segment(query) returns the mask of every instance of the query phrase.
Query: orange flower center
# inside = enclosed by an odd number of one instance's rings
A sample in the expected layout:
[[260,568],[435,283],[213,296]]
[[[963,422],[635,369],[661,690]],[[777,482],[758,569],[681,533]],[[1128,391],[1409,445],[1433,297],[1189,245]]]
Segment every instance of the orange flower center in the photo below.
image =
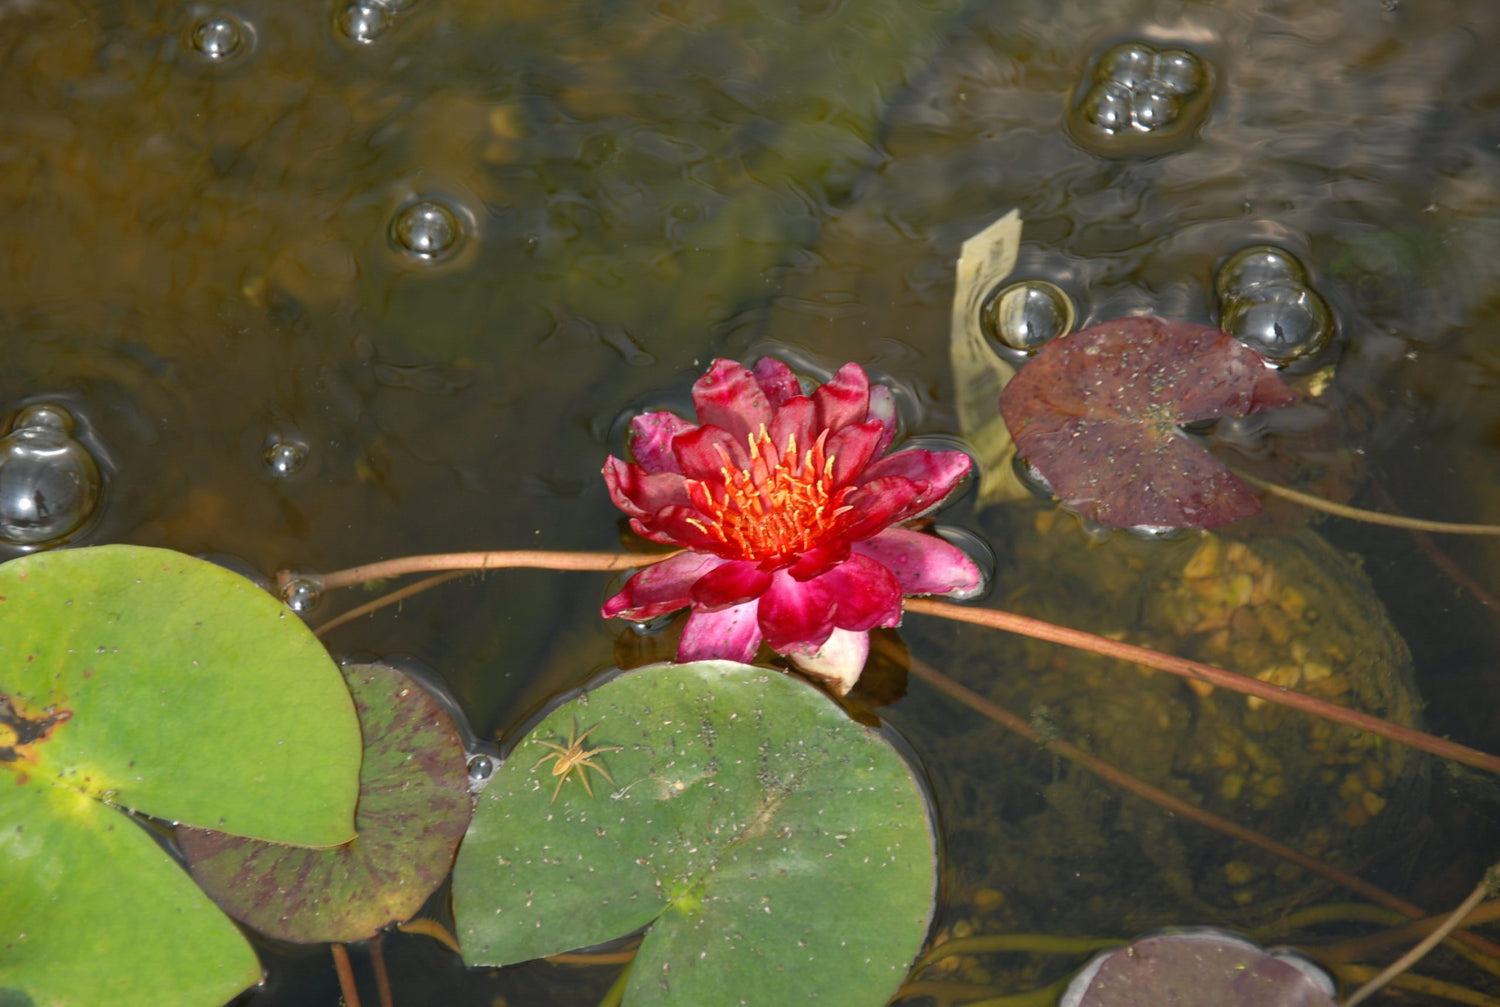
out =
[[779,559],[804,553],[836,536],[843,525],[841,517],[852,509],[843,502],[854,487],[834,488],[833,471],[834,457],[824,455],[825,430],[812,447],[798,457],[795,435],[790,436],[785,450],[779,455],[763,424],[758,433],[749,436],[750,464],[747,469],[738,468],[721,445],[718,449],[724,464],[721,469],[722,485],[690,480],[690,492],[705,520],[690,519],[692,524],[722,542],[727,553],[742,559],[761,560]]

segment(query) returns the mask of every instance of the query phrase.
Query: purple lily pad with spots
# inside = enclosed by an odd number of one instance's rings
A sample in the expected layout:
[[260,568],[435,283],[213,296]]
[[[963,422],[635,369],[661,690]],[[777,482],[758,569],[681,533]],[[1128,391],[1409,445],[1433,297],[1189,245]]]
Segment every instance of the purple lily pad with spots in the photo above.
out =
[[1334,1007],[1332,981],[1311,962],[1295,953],[1277,950],[1268,951],[1233,933],[1204,927],[1143,937],[1128,945],[1099,953],[1072,981],[1059,1002],[1059,1007],[1163,1007],[1167,1005],[1213,1005],[1217,1007]]
[[1297,396],[1256,353],[1217,328],[1150,317],[1130,317],[1101,323],[1051,342],[1012,379],[1000,395],[1000,410],[1020,454],[1044,477],[1066,506],[1101,524],[1118,527],[1213,528],[1259,512],[1260,503],[1251,489],[1179,428],[1181,424],[1227,416],[1241,416],[1290,405]]
[[473,812],[463,741],[446,709],[410,677],[385,665],[352,665],[341,668],[353,698],[365,742],[354,839],[337,847],[318,848],[267,843],[200,828],[178,827],[177,836],[195,880],[225,912],[268,936],[299,943],[347,942],[369,938],[387,925],[410,918],[447,875]]

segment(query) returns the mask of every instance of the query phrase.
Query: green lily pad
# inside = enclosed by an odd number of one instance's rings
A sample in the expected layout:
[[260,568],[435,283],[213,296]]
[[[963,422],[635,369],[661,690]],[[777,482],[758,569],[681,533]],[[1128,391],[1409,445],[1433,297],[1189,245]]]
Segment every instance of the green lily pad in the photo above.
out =
[[321,643],[278,601],[244,578],[204,561],[166,550],[129,546],[103,546],[33,555],[0,564],[0,690],[27,724],[51,723],[44,740],[22,746],[0,766],[27,780],[59,783],[158,818],[214,827],[259,838],[310,845],[334,845],[352,837],[360,751],[359,728],[347,690]]
[[219,1004],[260,979],[258,959],[235,927],[141,827],[109,803],[170,819],[188,819],[281,838],[328,844],[351,835],[360,757],[358,726],[346,687],[316,638],[277,601],[242,578],[209,563],[157,548],[107,546],[32,555],[0,566],[0,992],[42,1004]]
[[382,665],[358,665],[343,668],[365,736],[360,798],[355,820],[358,838],[330,850],[264,843],[211,830],[181,827],[177,835],[195,879],[227,913],[267,935],[297,943],[346,942],[369,938],[386,925],[410,918],[447,875],[473,810],[463,742],[447,711],[424,689],[401,671]]
[[850,720],[842,709],[813,687],[779,673],[727,662],[653,666],[618,675],[549,713],[514,749],[485,790],[454,869],[454,904],[458,935],[468,964],[504,965],[595,944],[648,927],[624,997],[628,1005],[745,1002],[883,1003],[901,982],[929,927],[935,887],[935,842],[924,793],[906,762],[881,735]]
[[167,1002],[217,1007],[262,978],[259,961],[240,933],[142,828],[118,811],[65,786],[0,786],[0,925],[0,986],[23,989],[37,1005],[97,1004],[154,1006]]

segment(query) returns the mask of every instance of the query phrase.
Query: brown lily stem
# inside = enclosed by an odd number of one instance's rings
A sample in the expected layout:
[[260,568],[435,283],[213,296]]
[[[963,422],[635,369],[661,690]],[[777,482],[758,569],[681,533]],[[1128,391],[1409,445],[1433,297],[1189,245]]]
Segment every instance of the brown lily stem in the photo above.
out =
[[360,1000],[350,960],[346,946],[341,943],[334,943],[330,946],[336,969],[344,1004],[348,1007],[360,1007]]
[[379,609],[399,602],[443,583],[468,575],[469,571],[454,571],[436,574],[391,592],[339,614],[314,629],[314,634],[322,637],[338,627]]
[[[506,551],[470,552],[399,557],[325,574],[308,575],[324,591],[367,582],[412,574],[454,570],[479,571],[508,568],[536,568],[570,571],[615,571],[648,566],[667,558],[671,553],[642,554],[596,553],[533,550],[512,550]],[[277,575],[278,587],[283,587],[299,575],[294,571],[282,571]]]
[[[906,610],[1004,630],[1140,664],[1291,707],[1499,775],[1500,757],[1495,756],[1320,699],[1208,665],[1023,616],[989,609],[964,607],[928,599],[907,599]],[[321,575],[309,575],[325,590],[417,572],[475,571],[523,567],[579,571],[614,571],[649,566],[673,554],[645,554],[581,553],[524,550],[516,551],[437,554],[397,558]],[[276,575],[281,588],[300,575],[288,570]]]
[[[1397,988],[1427,996],[1473,1007],[1500,1007],[1499,999],[1459,985],[1411,973],[1405,973],[1395,978],[1390,985]],[[1349,983],[1366,981],[1374,975],[1376,970],[1370,967],[1352,964],[1334,964],[1329,968],[1340,980]]]
[[369,948],[376,981],[378,995],[381,1007],[394,1007],[388,972],[383,953],[383,942],[382,935],[377,935],[371,942]]
[[[1419,939],[1435,930],[1444,923],[1446,916],[1429,916],[1400,926],[1370,934],[1366,936],[1320,947],[1317,952],[1320,960],[1336,962],[1349,962],[1363,960],[1388,948],[1406,944]],[[1465,921],[1474,926],[1500,919],[1500,899],[1478,906]],[[1491,972],[1500,973],[1492,968]]]
[[1274,495],[1329,514],[1369,523],[1401,528],[1449,534],[1500,536],[1500,525],[1476,524],[1436,521],[1361,509],[1338,503],[1258,478],[1238,469],[1232,469],[1235,475],[1259,489]]
[[[1100,777],[1169,811],[1256,847],[1326,878],[1372,901],[1414,919],[1427,916],[1426,911],[1353,875],[1330,866],[1283,843],[1196,806],[1133,776],[1065,741],[1051,740],[1046,743],[1047,749],[1072,761]],[[1027,722],[919,660],[912,659],[909,666],[911,673],[992,720],[1035,743],[1042,743],[1041,737]],[[1462,931],[1453,936],[1488,954],[1500,954],[1500,946],[1478,935]]]
[[1008,612],[982,608],[971,608],[933,600],[915,598],[906,600],[907,611],[999,629],[1146,666],[1283,705],[1461,763],[1500,775],[1500,757],[1295,691],[1212,666]]
[[1370,979],[1344,1001],[1342,1007],[1356,1007],[1393,980],[1397,976],[1407,971],[1428,953],[1450,933],[1459,927],[1491,892],[1493,885],[1495,868],[1492,868],[1464,901],[1436,929],[1399,959]]

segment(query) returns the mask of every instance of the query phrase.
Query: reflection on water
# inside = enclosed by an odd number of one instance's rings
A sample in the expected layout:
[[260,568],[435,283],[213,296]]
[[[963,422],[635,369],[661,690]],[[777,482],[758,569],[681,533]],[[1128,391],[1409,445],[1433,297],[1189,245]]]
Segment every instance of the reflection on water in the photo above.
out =
[[[1445,518],[1497,520],[1500,367],[1492,344],[1499,207],[1500,8],[1486,1],[1183,4],[1144,0],[962,4],[955,0],[657,0],[646,2],[190,3],[0,0],[0,327],[7,349],[0,405],[63,401],[86,429],[108,484],[101,509],[76,542],[131,541],[238,554],[258,568],[334,568],[386,555],[485,547],[612,548],[619,539],[598,472],[621,411],[681,395],[704,362],[770,344],[825,367],[854,359],[900,383],[907,432],[953,432],[945,332],[958,243],[1012,206],[1027,220],[1018,276],[1071,297],[1079,326],[1135,311],[1224,324],[1279,348],[1321,345],[1338,374],[1325,395],[1246,436],[1288,460],[1288,477],[1340,496],[1377,479],[1403,508]],[[613,630],[596,620],[605,586],[587,576],[513,573],[447,585],[335,636],[336,647],[413,652],[444,673],[481,731],[516,723],[527,706],[613,662]],[[1499,748],[1492,622],[1405,537],[1331,525],[1328,532],[1358,551],[1411,645],[1433,727],[1484,747]],[[1457,899],[1490,859],[1495,803],[1437,786],[1428,813],[1436,838],[1377,868],[1434,908]],[[1302,270],[1215,295],[1215,272],[1243,248],[1271,245]],[[921,658],[939,666],[977,644],[908,625]],[[970,915],[986,865],[954,860],[951,912]],[[985,772],[1021,775],[1004,800],[1042,802],[1048,782],[1001,762]],[[1483,583],[1500,583],[1500,552],[1479,546],[1462,557]],[[1019,561],[990,518],[960,513],[1008,565]],[[890,712],[918,732],[947,708],[911,703]],[[934,760],[932,772],[977,786],[970,768]]]

